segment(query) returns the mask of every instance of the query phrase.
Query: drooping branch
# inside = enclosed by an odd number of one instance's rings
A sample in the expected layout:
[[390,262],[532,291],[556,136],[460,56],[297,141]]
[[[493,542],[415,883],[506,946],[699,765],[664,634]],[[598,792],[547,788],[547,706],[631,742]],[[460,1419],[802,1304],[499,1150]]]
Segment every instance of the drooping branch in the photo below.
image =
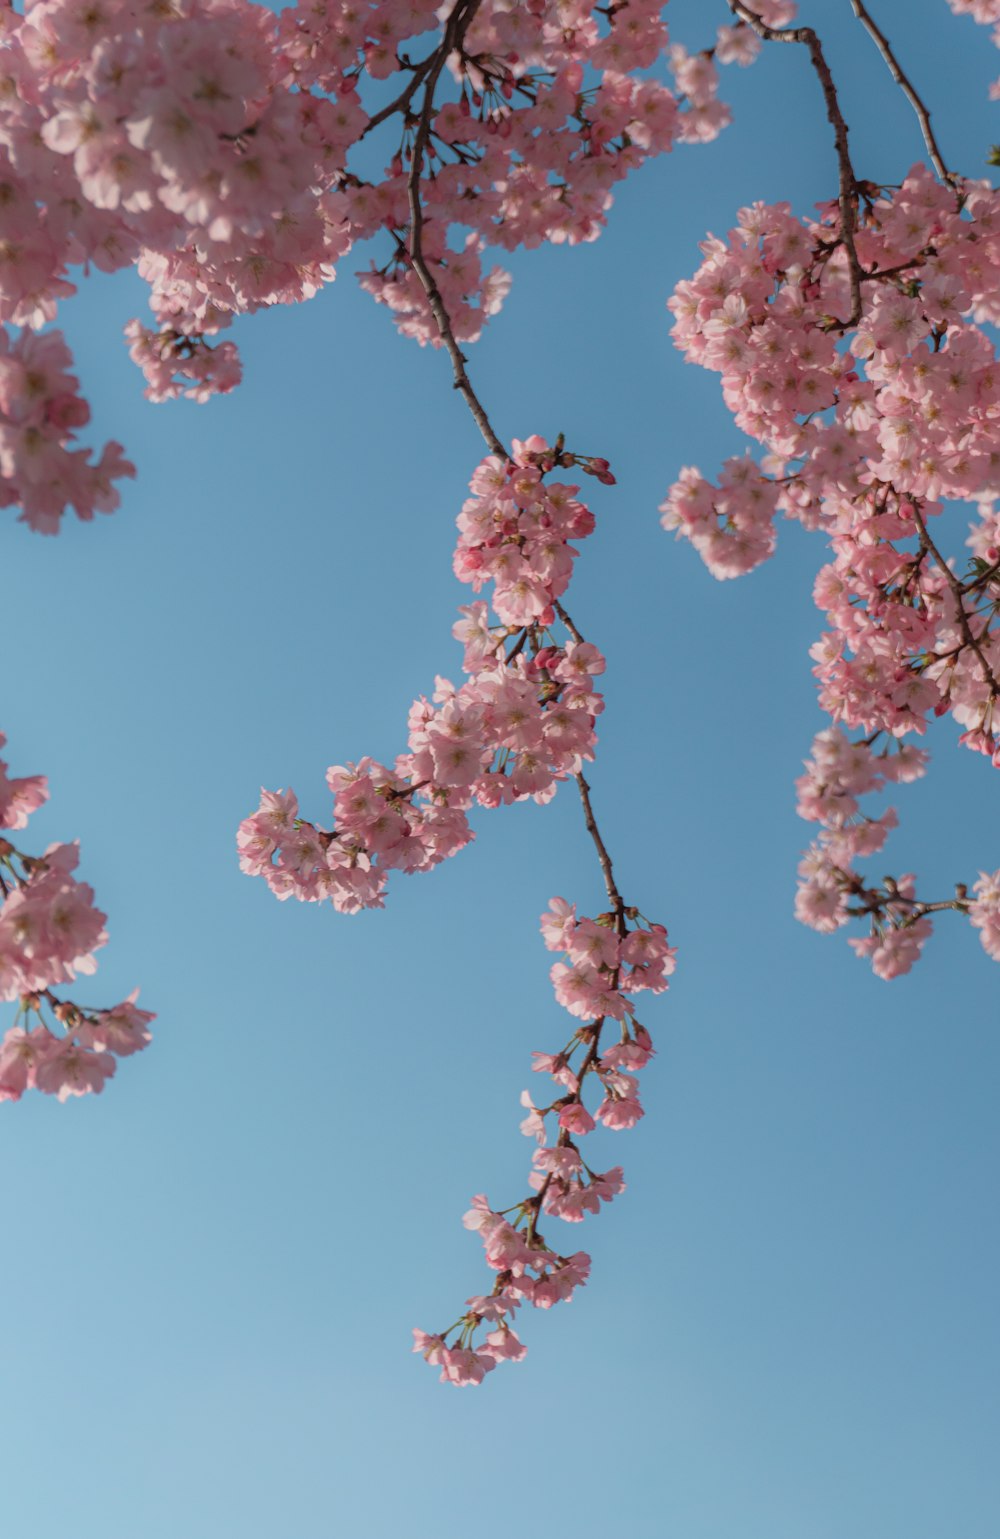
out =
[[106,943],[105,915],[95,907],[93,889],[76,879],[77,851],[76,845],[50,845],[42,856],[29,855],[13,844],[4,831],[22,828],[48,795],[44,776],[10,779],[5,762],[0,760],[0,981],[0,1001],[16,1002],[15,1024],[0,1037],[0,1103],[19,1100],[27,1089],[54,1095],[60,1100],[101,1091],[116,1071],[117,1058],[142,1049],[151,1040],[148,1026],[155,1016],[135,1007],[137,992],[113,1007],[82,1006],[54,992],[94,966],[93,953]]
[[856,248],[857,210],[859,183],[850,155],[847,124],[842,113],[835,84],[818,35],[811,26],[775,28],[766,24],[760,15],[740,0],[728,0],[731,11],[764,41],[802,44],[808,49],[813,67],[821,84],[828,117],[834,132],[839,174],[838,202],[841,219],[841,235],[848,262],[851,302],[851,314],[842,324],[845,330],[857,324],[862,312],[861,288],[863,272]]
[[447,21],[443,38],[426,81],[408,180],[408,197],[410,216],[409,256],[412,267],[423,287],[442,340],[452,360],[455,388],[460,391],[485,441],[492,452],[506,459],[507,454],[470,382],[466,369],[466,360],[458,343],[439,289],[424,255],[422,244],[424,222],[420,183],[430,132],[437,82],[450,54],[461,47],[461,42],[480,4],[480,0],[459,0]]
[[[507,452],[492,426],[485,408],[474,391],[466,369],[466,360],[457,342],[446,307],[422,250],[423,212],[420,190],[420,181],[433,111],[436,84],[446,60],[461,43],[481,0],[459,0],[447,22],[443,39],[427,77],[408,179],[408,193],[411,221],[409,252],[413,268],[422,283],[439,332],[452,360],[456,388],[461,392],[478,427],[491,451],[507,459]],[[615,883],[610,855],[598,827],[590,798],[590,787],[581,772],[575,776],[580,795],[587,829],[595,845],[607,893],[613,908],[619,933],[624,934],[625,903]],[[558,602],[554,606],[575,641],[582,643],[584,638]]]
[[[524,1297],[543,1305],[568,1296],[587,1275],[590,1259],[582,1252],[567,1257],[550,1250],[538,1229],[543,1210],[574,1218],[596,1210],[622,1188],[621,1170],[596,1175],[580,1156],[574,1139],[595,1127],[595,1120],[583,1103],[583,1088],[597,1076],[606,1097],[595,1115],[612,1127],[630,1127],[643,1113],[634,1092],[635,1077],[624,1070],[642,1068],[653,1052],[648,1035],[635,1019],[631,1000],[620,988],[634,985],[634,970],[623,966],[637,940],[628,923],[638,911],[627,907],[615,879],[610,853],[597,823],[586,778],[580,769],[574,773],[588,834],[594,844],[612,914],[572,927],[581,933],[589,925],[596,935],[611,920],[615,937],[613,961],[602,962],[603,950],[587,957],[599,967],[598,1005],[605,1000],[622,1029],[617,1059],[602,1053],[602,1033],[609,1016],[597,1008],[589,1024],[579,1027],[564,1052],[548,1058],[548,1068],[564,1093],[544,1109],[531,1106],[528,1122],[543,1143],[547,1116],[553,1115],[559,1125],[553,1146],[540,1152],[544,1163],[533,1178],[534,1192],[501,1213],[492,1212],[479,1197],[465,1223],[481,1230],[489,1262],[499,1271],[489,1299],[469,1299],[470,1310],[440,1336],[415,1331],[416,1348],[454,1383],[478,1382],[499,1357],[520,1357],[525,1352],[506,1319]],[[408,254],[452,362],[455,388],[460,391],[490,451],[509,462],[510,458],[472,386],[448,311],[423,250],[424,218],[420,185],[431,129],[436,85],[446,59],[458,49],[481,0],[460,0],[449,17],[435,62],[427,73],[407,184],[410,219]],[[530,636],[534,655],[540,651],[537,629],[526,625],[504,660],[508,667],[516,662]],[[657,928],[646,943],[657,951],[652,971],[666,967],[665,932]],[[551,604],[577,646],[586,646],[581,632],[556,598]],[[603,481],[611,480],[606,462],[576,460]],[[485,1321],[499,1326],[476,1351],[476,1333]],[[557,988],[557,998],[577,1015],[577,1004]],[[582,1047],[583,1060],[571,1069],[572,1056]],[[461,1333],[452,1347],[446,1344],[453,1328]],[[650,986],[665,987],[662,970]],[[569,970],[576,982],[590,973]],[[573,458],[557,456],[557,462],[569,465]],[[552,978],[568,970],[556,966]],[[581,961],[574,952],[574,970]]]
[[585,824],[596,849],[604,880],[606,891],[615,913],[616,923],[620,935],[625,935],[625,905],[614,878],[611,858],[599,829],[590,798],[590,787],[581,771],[575,777],[578,786],[584,813]]
[[[620,934],[624,934],[625,905],[614,878],[612,861],[598,826],[590,798],[590,787],[581,771],[575,775],[584,814],[585,824],[596,849],[608,897],[615,914],[616,924]],[[553,607],[574,640],[579,644],[583,644],[585,639],[560,602],[556,601]]]

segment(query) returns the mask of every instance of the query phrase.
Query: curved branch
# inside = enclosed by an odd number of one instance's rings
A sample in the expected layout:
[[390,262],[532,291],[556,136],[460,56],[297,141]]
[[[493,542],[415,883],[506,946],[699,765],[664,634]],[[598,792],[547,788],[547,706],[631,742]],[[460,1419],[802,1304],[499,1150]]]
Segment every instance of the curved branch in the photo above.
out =
[[850,157],[847,125],[841,110],[835,84],[818,35],[812,27],[773,28],[767,25],[759,15],[740,0],[728,0],[731,11],[764,41],[797,43],[807,47],[813,67],[821,84],[828,117],[834,132],[839,172],[839,190],[838,201],[841,218],[841,235],[848,261],[851,301],[851,315],[842,324],[843,330],[856,325],[861,316],[862,306],[861,286],[863,273],[856,249],[858,179]]
[[959,181],[958,175],[946,167],[931,125],[931,114],[900,65],[888,40],[868,11],[862,0],[849,0],[855,15],[872,39],[886,64],[894,81],[901,89],[917,117],[929,157],[940,180],[955,187]]

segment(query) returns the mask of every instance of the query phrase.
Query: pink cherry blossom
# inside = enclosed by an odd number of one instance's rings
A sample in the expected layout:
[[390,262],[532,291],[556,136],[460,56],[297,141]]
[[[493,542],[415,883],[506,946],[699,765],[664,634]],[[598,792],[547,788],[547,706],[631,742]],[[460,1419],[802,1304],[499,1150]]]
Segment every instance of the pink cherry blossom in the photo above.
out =
[[[77,845],[50,845],[41,856],[27,855],[0,834],[0,999],[18,1001],[16,1022],[0,1040],[0,1100],[18,1100],[28,1088],[55,1095],[59,1101],[101,1091],[116,1069],[117,1059],[145,1047],[151,1039],[148,1026],[155,1016],[135,1006],[138,990],[112,1009],[87,1009],[54,993],[56,988],[96,969],[94,952],[105,943],[104,916],[95,906],[93,890],[73,876],[79,859]],[[0,759],[0,829],[24,829],[30,815],[47,797],[45,777],[10,778],[7,764]]]
[[[649,1033],[629,1016],[630,1003],[620,994],[621,1009],[578,1027],[568,1050],[556,1054],[534,1053],[535,1072],[550,1075],[558,1090],[549,1106],[536,1105],[528,1091],[520,1099],[529,1110],[521,1129],[538,1140],[528,1180],[529,1195],[503,1212],[494,1210],[485,1194],[476,1195],[462,1222],[479,1236],[496,1279],[492,1294],[471,1297],[457,1325],[436,1336],[414,1330],[415,1346],[432,1366],[441,1366],[443,1381],[462,1385],[480,1382],[486,1369],[476,1358],[491,1354],[497,1360],[521,1361],[526,1349],[509,1327],[508,1318],[524,1301],[542,1310],[569,1299],[589,1276],[590,1258],[582,1251],[566,1257],[548,1247],[538,1229],[543,1215],[575,1225],[624,1191],[622,1167],[596,1173],[582,1156],[577,1141],[594,1133],[599,1121],[612,1130],[630,1128],[642,1117],[636,1073],[649,1063],[653,1050]],[[620,898],[612,926],[577,914],[576,906],[554,897],[540,923],[546,947],[572,949],[607,935],[590,954],[609,994],[619,986],[627,954],[637,967],[663,961],[668,951],[664,927],[633,924]],[[599,1052],[603,1032],[618,1015],[629,1020],[619,1029],[620,1041]],[[584,1103],[584,1094],[593,1082],[602,1095],[594,1116]],[[454,1347],[447,1344],[452,1331],[458,1331]],[[452,1364],[449,1352],[460,1352]]]
[[[740,576],[772,554],[777,511],[826,536],[833,557],[817,578],[814,595],[828,627],[812,649],[821,706],[835,725],[819,735],[799,788],[799,813],[823,828],[802,862],[795,914],[821,933],[866,918],[870,934],[850,942],[882,978],[909,971],[931,931],[931,913],[948,908],[973,912],[960,883],[955,896],[928,903],[903,878],[872,884],[858,870],[858,861],[881,850],[896,820],[895,812],[862,813],[860,797],[923,773],[928,756],[903,739],[926,732],[930,720],[949,714],[962,730],[957,740],[999,764],[1000,629],[996,625],[1000,547],[992,504],[998,494],[995,439],[1000,413],[1000,364],[983,323],[998,319],[995,296],[1000,274],[1000,194],[986,184],[934,176],[927,167],[914,166],[898,188],[879,189],[861,211],[851,236],[858,266],[852,271],[839,202],[821,206],[819,218],[797,219],[787,204],[743,208],[727,240],[706,241],[704,262],[692,281],[679,284],[671,301],[675,340],[689,359],[721,374],[724,397],[740,426],[765,447],[765,462],[727,460],[717,486],[686,468],[663,504],[663,524],[691,541],[716,577]],[[943,554],[934,532],[945,498],[970,502],[981,511],[970,540],[977,565],[961,576]]]

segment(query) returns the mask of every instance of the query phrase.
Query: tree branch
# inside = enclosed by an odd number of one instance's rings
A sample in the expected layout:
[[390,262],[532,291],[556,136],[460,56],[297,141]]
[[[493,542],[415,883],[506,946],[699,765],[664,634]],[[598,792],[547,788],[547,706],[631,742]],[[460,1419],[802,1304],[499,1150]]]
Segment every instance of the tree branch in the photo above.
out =
[[917,500],[912,501],[914,518],[923,544],[933,555],[952,592],[956,605],[958,622],[965,642],[973,651],[978,659],[984,679],[990,690],[991,698],[1000,698],[1000,684],[995,676],[977,637],[973,633],[964,604],[964,585],[952,570],[931,537]]
[[574,775],[579,791],[584,813],[585,824],[596,849],[604,880],[606,891],[615,913],[616,928],[619,936],[623,937],[627,929],[625,921],[625,903],[616,885],[610,856],[599,829],[590,799],[590,787],[581,771]]
[[957,186],[960,178],[946,167],[931,125],[931,114],[900,65],[888,40],[868,11],[862,0],[849,0],[855,15],[872,39],[886,64],[894,81],[900,88],[916,114],[930,159],[940,180],[952,186]]
[[773,28],[767,25],[758,14],[740,0],[728,0],[731,11],[765,41],[803,44],[808,49],[813,67],[822,87],[828,118],[833,128],[839,169],[839,204],[841,219],[841,235],[848,261],[852,313],[842,325],[845,330],[857,324],[862,312],[861,282],[863,274],[856,247],[858,181],[850,156],[847,125],[840,108],[837,92],[819,37],[812,27]]
[[418,87],[434,64],[437,54],[433,53],[413,67],[414,72],[407,86],[394,100],[371,117],[359,138],[363,138],[375,128],[399,111],[407,108]]
[[411,265],[423,287],[442,340],[452,360],[455,388],[461,392],[489,450],[507,460],[507,452],[493,428],[485,409],[474,391],[465,368],[466,360],[455,337],[445,305],[422,250],[423,210],[420,194],[420,182],[430,131],[436,85],[448,57],[460,44],[482,0],[459,0],[448,18],[443,38],[427,78],[408,180],[408,198],[411,224],[409,250]]
[[[459,47],[482,0],[459,0],[448,19],[443,38],[427,77],[408,181],[408,195],[411,224],[409,252],[412,265],[422,284],[441,337],[452,359],[455,387],[461,392],[484,439],[493,453],[507,459],[507,452],[494,430],[484,407],[474,392],[465,367],[466,362],[455,337],[446,307],[422,251],[423,211],[420,195],[420,178],[430,131],[436,85],[448,56]],[[590,799],[590,787],[581,772],[574,775],[580,794],[586,826],[596,849],[608,897],[615,914],[616,929],[621,937],[627,932],[625,904],[614,877],[611,858],[599,829]],[[575,640],[582,643],[583,637],[558,601],[553,607]],[[860,314],[860,291],[858,287],[858,306]],[[518,644],[511,656],[521,649]]]

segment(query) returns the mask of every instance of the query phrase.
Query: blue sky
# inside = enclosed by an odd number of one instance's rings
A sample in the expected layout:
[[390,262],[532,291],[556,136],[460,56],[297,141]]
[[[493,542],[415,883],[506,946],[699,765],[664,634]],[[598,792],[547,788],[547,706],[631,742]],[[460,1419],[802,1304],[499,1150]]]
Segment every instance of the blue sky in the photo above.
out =
[[[578,561],[571,612],[610,660],[594,798],[626,897],[666,924],[681,953],[673,987],[648,1014],[660,1053],[646,1076],[647,1118],[634,1133],[595,1135],[630,1183],[626,1196],[572,1239],[594,1254],[592,1281],[571,1306],[522,1320],[528,1360],[459,1395],[408,1353],[410,1327],[446,1324],[486,1275],[460,1217],[475,1190],[504,1203],[521,1194],[530,1147],[516,1132],[531,1050],[563,1040],[536,921],[552,894],[600,907],[600,879],[573,794],[479,818],[475,846],[429,875],[395,882],[385,911],[351,918],[275,900],[236,869],[233,832],[264,786],[295,785],[306,812],[325,820],[327,764],[400,751],[409,701],[461,665],[449,628],[467,593],[450,575],[455,516],[482,448],[440,357],[403,341],[350,276],[363,252],[313,304],[241,323],[245,385],[211,406],[149,406],[119,331],[146,299],[134,278],[89,280],[64,317],[95,418],[93,438],[119,437],[140,469],[117,516],[46,541],[5,520],[4,726],[14,773],[48,772],[53,800],[31,823],[33,842],[80,837],[84,872],[111,920],[93,998],[119,998],[136,984],[159,1018],[150,1052],[125,1063],[106,1094],[62,1107],[36,1095],[0,1115],[5,1194],[0,1465],[10,1539],[490,1539],[627,1532],[635,1539],[995,1539],[998,1527],[997,973],[968,924],[944,915],[917,971],[892,985],[791,918],[795,865],[810,831],[794,814],[793,781],[819,725],[807,649],[821,625],[809,595],[822,544],[789,525],[773,562],[741,582],[720,584],[659,529],[656,507],[682,463],[712,470],[741,444],[710,375],[686,366],[670,344],[665,298],[744,202],[785,198],[804,211],[834,191],[836,167],[816,83],[799,50],[772,48],[752,70],[724,75],[737,121],[712,147],[679,148],[619,190],[609,229],[596,245],[515,255],[513,292],[469,362],[501,436],[566,433],[572,447],[610,458],[620,484],[592,490],[599,528]],[[942,725],[929,778],[901,790],[886,869],[916,871],[935,894],[1000,863],[994,777]],[[986,87],[1000,67],[985,30],[951,18],[943,0],[881,0],[876,13],[931,101],[946,157],[976,176],[998,131]],[[804,6],[828,36],[861,174],[895,182],[922,153],[915,123],[843,3]],[[692,46],[706,42],[726,7],[674,0],[671,25]],[[955,510],[951,547],[960,549],[968,515]]]

